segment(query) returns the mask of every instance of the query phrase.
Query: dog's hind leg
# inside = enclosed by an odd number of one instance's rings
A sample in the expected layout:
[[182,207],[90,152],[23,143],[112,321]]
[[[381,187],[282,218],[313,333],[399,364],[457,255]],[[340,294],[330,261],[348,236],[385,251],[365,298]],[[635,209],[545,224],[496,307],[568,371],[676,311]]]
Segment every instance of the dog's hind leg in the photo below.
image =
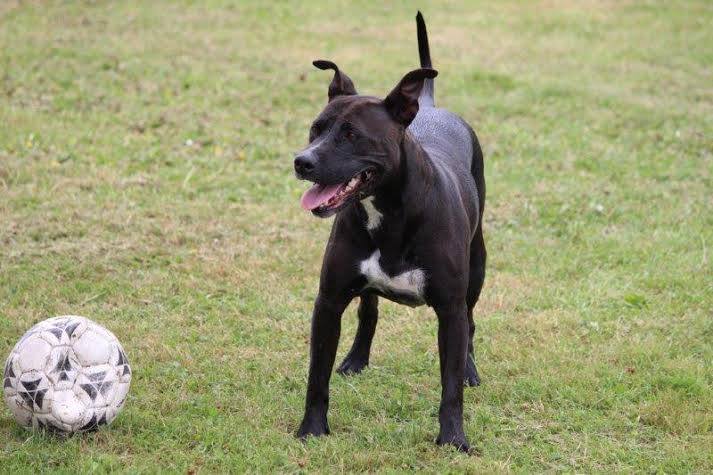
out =
[[358,374],[368,365],[371,346],[377,324],[378,316],[378,296],[371,294],[365,294],[360,297],[360,303],[358,309],[358,318],[359,320],[357,332],[352,346],[347,355],[339,366],[337,372],[343,375]]
[[476,367],[475,360],[473,339],[475,331],[475,324],[473,315],[474,307],[478,300],[483,286],[485,275],[486,251],[482,231],[482,223],[481,223],[471,244],[470,257],[469,283],[466,301],[469,325],[468,356],[465,371],[465,384],[468,386],[478,386],[480,383],[480,378]]
[[440,445],[449,444],[453,445],[463,452],[469,452],[469,446],[463,430],[463,392],[466,361],[465,355],[468,344],[466,330],[467,326],[466,307],[461,299],[459,303],[455,302],[444,305],[434,306],[438,319],[438,342],[441,373],[442,394],[439,412],[440,431],[436,443]]

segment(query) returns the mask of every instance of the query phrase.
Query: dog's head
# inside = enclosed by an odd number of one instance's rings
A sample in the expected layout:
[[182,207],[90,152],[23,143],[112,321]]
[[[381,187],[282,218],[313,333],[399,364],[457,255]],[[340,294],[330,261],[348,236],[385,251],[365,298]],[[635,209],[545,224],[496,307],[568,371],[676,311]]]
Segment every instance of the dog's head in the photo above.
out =
[[418,100],[425,79],[434,78],[438,72],[432,69],[418,69],[407,73],[385,99],[358,95],[351,79],[330,61],[319,60],[312,63],[321,70],[332,69],[335,73],[328,90],[328,104],[312,124],[309,134],[309,145],[295,156],[294,166],[297,177],[315,183],[303,196],[301,203],[305,209],[320,217],[329,217],[357,200],[361,200],[375,193],[379,186],[390,181],[399,170],[400,146],[406,128],[418,113]]

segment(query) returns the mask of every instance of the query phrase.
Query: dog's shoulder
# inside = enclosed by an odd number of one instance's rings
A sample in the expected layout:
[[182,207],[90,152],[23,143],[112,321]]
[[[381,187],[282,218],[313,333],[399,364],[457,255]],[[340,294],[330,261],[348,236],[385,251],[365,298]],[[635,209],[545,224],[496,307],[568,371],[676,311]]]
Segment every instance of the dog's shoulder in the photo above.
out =
[[457,115],[445,109],[430,107],[421,109],[408,129],[424,149],[433,157],[443,156],[456,161],[459,165],[464,165],[466,169],[470,169],[474,149],[472,129],[464,120]]

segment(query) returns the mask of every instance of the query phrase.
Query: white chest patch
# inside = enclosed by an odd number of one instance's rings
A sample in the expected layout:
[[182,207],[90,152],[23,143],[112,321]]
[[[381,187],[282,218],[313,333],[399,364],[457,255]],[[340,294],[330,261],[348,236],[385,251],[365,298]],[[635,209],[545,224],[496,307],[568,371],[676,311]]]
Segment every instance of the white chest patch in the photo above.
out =
[[371,196],[361,201],[362,204],[367,214],[367,227],[368,231],[372,231],[379,227],[383,217],[382,213],[378,211],[374,205],[374,198],[375,197]]
[[405,294],[420,300],[423,300],[423,291],[425,283],[425,274],[423,270],[419,269],[415,269],[409,270],[395,276],[390,276],[384,272],[380,265],[380,251],[376,250],[368,259],[361,261],[360,266],[360,271],[366,278],[368,282],[367,287],[375,288],[388,293]]

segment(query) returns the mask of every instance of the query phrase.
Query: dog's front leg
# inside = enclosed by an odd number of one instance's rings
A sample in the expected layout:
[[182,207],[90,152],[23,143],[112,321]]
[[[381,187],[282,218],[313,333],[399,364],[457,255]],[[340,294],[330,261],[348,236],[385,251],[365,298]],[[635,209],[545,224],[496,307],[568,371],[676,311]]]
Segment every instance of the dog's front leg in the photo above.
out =
[[342,315],[350,299],[346,298],[328,298],[320,293],[316,300],[313,313],[310,348],[310,362],[307,393],[304,418],[297,433],[297,437],[304,438],[310,435],[318,436],[330,433],[327,421],[327,414],[329,402],[329,383],[339,340]]
[[441,371],[442,395],[439,413],[440,431],[437,441],[439,445],[450,444],[465,452],[469,452],[469,446],[463,430],[463,399],[464,377],[468,344],[468,331],[467,310],[464,302],[460,304],[452,304],[441,306],[435,308],[439,322],[438,327],[438,341]]

